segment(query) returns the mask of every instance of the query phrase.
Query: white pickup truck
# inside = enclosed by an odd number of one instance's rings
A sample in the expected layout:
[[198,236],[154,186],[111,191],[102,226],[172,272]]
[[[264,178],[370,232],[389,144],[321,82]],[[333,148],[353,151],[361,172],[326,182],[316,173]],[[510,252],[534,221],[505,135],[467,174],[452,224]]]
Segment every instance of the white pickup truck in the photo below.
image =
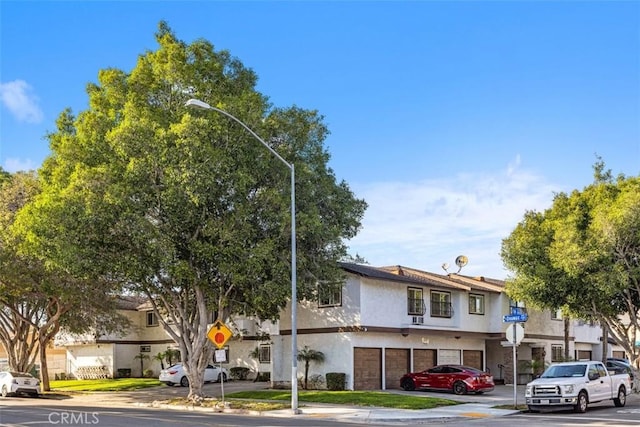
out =
[[616,407],[623,407],[626,403],[626,397],[631,391],[630,379],[628,374],[611,374],[602,362],[594,361],[577,361],[552,364],[540,377],[527,384],[525,394],[525,401],[530,411],[573,408],[575,412],[585,413],[589,404],[606,400],[613,400]]

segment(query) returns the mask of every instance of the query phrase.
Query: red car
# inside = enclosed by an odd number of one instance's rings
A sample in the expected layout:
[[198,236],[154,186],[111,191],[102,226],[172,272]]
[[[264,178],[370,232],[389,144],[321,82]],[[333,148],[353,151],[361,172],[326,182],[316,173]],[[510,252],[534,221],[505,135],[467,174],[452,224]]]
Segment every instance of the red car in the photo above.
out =
[[438,365],[421,372],[412,373],[408,373],[403,376],[400,381],[400,385],[404,390],[409,391],[419,389],[442,390],[447,390],[459,395],[466,394],[470,392],[478,394],[494,390],[495,386],[493,376],[476,368],[458,365]]

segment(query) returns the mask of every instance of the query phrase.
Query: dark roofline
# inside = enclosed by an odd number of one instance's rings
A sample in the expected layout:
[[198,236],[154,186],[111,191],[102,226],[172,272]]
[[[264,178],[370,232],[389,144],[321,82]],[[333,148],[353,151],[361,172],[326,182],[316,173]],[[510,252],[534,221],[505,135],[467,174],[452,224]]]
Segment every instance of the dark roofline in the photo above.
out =
[[[449,275],[428,272],[416,269],[409,269],[418,272],[425,273],[424,277],[411,273],[404,275],[403,269],[408,268],[399,265],[386,267],[375,267],[367,265],[345,262],[338,263],[342,269],[353,274],[376,279],[390,281],[421,285],[427,285],[443,288],[451,288],[460,290],[460,286],[488,292],[499,292],[496,290],[488,289],[489,286],[500,287],[504,291],[505,282],[500,280],[481,277],[466,276],[458,275],[460,278],[464,278],[471,281],[480,282],[475,284],[464,282]],[[398,269],[399,274],[391,272],[390,269]],[[483,282],[487,284],[487,288],[482,286]],[[432,276],[433,278],[427,277]]]
[[409,283],[423,285],[428,284],[427,281],[409,277],[402,276],[385,271],[378,268],[367,265],[343,262],[338,262],[341,268],[346,271],[361,276],[382,280]]

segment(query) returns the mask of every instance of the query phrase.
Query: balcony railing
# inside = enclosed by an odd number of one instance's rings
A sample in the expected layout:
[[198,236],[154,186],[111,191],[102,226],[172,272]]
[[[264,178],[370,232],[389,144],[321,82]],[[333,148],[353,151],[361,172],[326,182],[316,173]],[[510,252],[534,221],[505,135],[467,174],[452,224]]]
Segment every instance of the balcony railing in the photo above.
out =
[[408,314],[411,315],[415,315],[422,316],[424,315],[426,311],[426,307],[423,299],[418,299],[408,298]]
[[431,301],[431,317],[444,317],[448,318],[452,317],[453,313],[451,302]]

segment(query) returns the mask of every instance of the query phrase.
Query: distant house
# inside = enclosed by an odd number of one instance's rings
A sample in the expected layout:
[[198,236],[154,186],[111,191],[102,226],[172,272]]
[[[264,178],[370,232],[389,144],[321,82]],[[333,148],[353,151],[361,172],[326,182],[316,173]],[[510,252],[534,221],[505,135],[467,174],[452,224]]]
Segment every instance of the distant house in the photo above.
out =
[[159,375],[160,362],[153,359],[154,354],[176,347],[174,342],[159,324],[157,317],[151,307],[144,298],[128,296],[121,296],[117,304],[118,309],[130,320],[131,326],[125,336],[97,336],[91,333],[80,335],[58,334],[55,341],[56,346],[66,348],[66,373],[76,377],[93,377],[142,376],[140,365],[140,358],[136,359],[140,354],[150,356],[143,360],[144,369],[153,369]]
[[[323,378],[328,371],[346,373],[346,388],[356,390],[399,388],[399,379],[405,372],[421,370],[441,363],[459,363],[490,371],[498,381],[513,383],[513,348],[505,334],[508,324],[502,319],[516,307],[529,315],[524,327],[524,337],[517,347],[517,382],[524,384],[531,376],[530,360],[543,360],[548,363],[561,359],[564,354],[564,323],[557,313],[532,311],[509,299],[505,293],[503,281],[457,274],[437,274],[403,266],[377,267],[352,263],[340,263],[346,278],[340,290],[318,288],[317,300],[298,302],[297,317],[297,348],[307,347],[325,353],[323,364],[312,364],[310,374]],[[150,305],[139,299],[123,297],[119,308],[132,320],[132,327],[125,337],[60,336],[55,344],[67,349],[66,372],[72,375],[90,371],[92,366],[110,377],[129,371],[132,376],[140,376],[140,361],[134,357],[141,353],[150,355],[144,367],[159,372],[160,364],[152,356],[176,345],[157,322]],[[293,361],[291,355],[291,313],[289,304],[283,311],[278,322],[264,322],[248,318],[229,319],[226,323],[236,334],[227,344],[227,367],[243,366],[269,375],[273,386],[290,386]],[[570,325],[569,351],[574,359],[602,359],[601,327],[593,324],[573,320]],[[618,357],[625,356],[619,347],[611,346],[608,354]],[[303,375],[303,365],[297,361],[299,378]]]

